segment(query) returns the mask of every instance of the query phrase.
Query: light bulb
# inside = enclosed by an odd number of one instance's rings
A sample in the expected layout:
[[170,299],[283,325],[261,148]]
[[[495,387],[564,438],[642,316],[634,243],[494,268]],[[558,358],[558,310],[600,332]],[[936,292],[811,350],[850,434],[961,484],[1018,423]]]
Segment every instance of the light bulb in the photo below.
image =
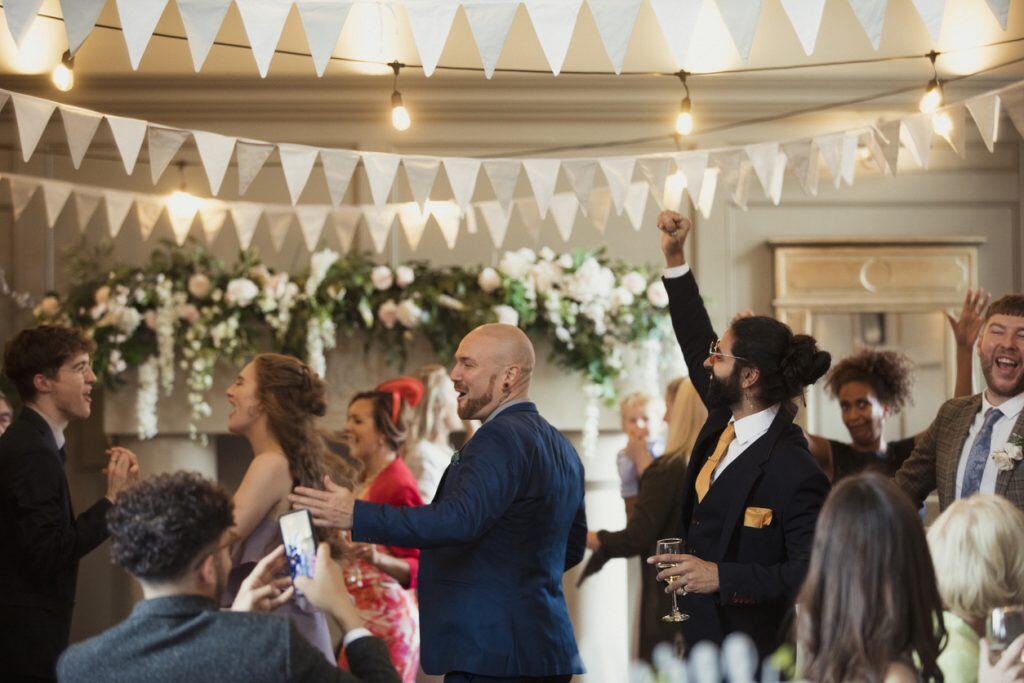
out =
[[948,139],[953,130],[953,121],[947,112],[940,112],[933,115],[932,120],[933,129],[936,134],[944,138]]
[[56,88],[63,92],[68,92],[74,87],[74,72],[69,66],[67,62],[63,61],[55,66],[51,74],[51,80]]
[[691,104],[688,95],[682,101],[679,113],[676,122],[676,132],[682,136],[686,136],[693,132],[693,119],[691,111]]
[[932,79],[926,88],[926,92],[922,97],[919,104],[919,110],[924,113],[933,113],[942,105],[943,97],[941,86],[937,79]]
[[202,204],[202,200],[181,189],[172,193],[166,203],[169,212],[176,218],[188,220],[195,216]]
[[399,131],[405,131],[411,126],[411,118],[407,109],[405,108],[401,93],[394,91],[391,98],[392,104],[392,124],[395,129]]

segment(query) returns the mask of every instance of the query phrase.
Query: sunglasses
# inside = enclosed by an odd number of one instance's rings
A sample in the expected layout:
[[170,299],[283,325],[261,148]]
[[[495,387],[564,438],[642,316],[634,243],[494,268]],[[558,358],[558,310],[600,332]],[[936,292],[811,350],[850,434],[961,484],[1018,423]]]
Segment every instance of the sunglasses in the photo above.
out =
[[709,352],[709,356],[713,359],[730,358],[741,361],[748,362],[748,359],[741,357],[723,353],[720,350],[720,339],[715,339],[710,343]]

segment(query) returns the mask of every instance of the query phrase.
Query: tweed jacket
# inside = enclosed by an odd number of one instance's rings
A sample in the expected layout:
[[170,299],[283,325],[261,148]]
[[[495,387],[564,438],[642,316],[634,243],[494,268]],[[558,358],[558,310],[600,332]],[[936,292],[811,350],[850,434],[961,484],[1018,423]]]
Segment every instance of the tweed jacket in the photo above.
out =
[[[922,505],[926,497],[934,490],[938,491],[940,509],[944,510],[956,500],[956,481],[959,462],[972,424],[981,408],[982,398],[980,393],[972,396],[950,399],[943,404],[932,424],[918,439],[913,452],[895,475],[896,483],[907,492],[918,506]],[[999,472],[996,480],[995,493],[1006,498],[1019,508],[1024,509],[1024,466],[1018,461],[1013,468]],[[1024,413],[1021,413],[1011,432],[1012,435],[1024,435]]]

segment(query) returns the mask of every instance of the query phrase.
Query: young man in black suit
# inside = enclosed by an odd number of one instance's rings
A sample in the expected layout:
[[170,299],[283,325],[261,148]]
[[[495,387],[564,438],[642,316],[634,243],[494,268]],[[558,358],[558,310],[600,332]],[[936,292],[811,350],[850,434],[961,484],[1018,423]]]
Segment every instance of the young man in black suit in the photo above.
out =
[[89,360],[95,344],[78,330],[62,326],[45,325],[22,331],[6,345],[3,371],[17,389],[24,405],[19,415],[0,437],[0,586],[0,680],[54,680],[56,659],[68,643],[79,559],[107,538],[104,515],[117,494],[139,477],[138,461],[130,451],[118,448],[108,450],[107,495],[79,516],[74,515],[64,469],[67,461],[64,430],[70,421],[87,419],[91,412],[91,393],[96,379]]
[[657,220],[667,267],[663,273],[675,333],[682,349],[694,385],[710,412],[692,451],[684,483],[682,528],[684,554],[654,556],[647,562],[675,564],[659,573],[659,579],[675,578],[669,589],[678,592],[680,609],[691,617],[682,624],[689,645],[705,640],[719,642],[732,631],[746,632],[754,641],[762,658],[774,651],[784,639],[782,628],[807,570],[817,516],[829,489],[829,482],[810,454],[801,429],[792,423],[797,410],[792,400],[829,369],[830,354],[818,350],[814,338],[794,334],[787,326],[771,318],[755,316],[736,317],[720,340],[716,337],[692,273],[684,260],[683,245],[693,224],[675,212],[662,212]]

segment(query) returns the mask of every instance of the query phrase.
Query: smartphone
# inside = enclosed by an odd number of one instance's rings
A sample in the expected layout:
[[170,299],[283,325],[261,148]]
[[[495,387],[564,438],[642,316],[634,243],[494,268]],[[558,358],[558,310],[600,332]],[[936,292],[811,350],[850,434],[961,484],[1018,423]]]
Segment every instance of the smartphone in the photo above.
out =
[[310,578],[314,576],[317,546],[311,517],[307,509],[301,509],[282,515],[279,519],[282,538],[289,566],[290,575],[293,580],[300,575]]

